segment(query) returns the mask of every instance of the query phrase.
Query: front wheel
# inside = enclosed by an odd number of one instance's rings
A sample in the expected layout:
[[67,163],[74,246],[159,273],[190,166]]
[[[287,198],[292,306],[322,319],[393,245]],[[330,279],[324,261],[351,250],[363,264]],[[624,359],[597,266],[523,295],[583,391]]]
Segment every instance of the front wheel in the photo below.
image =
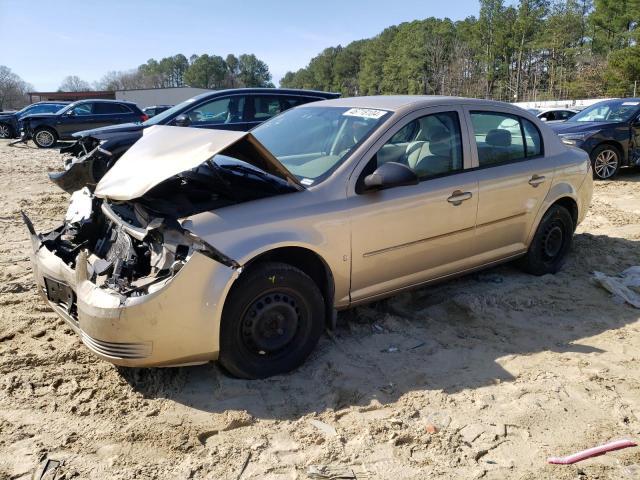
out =
[[0,138],[4,139],[11,138],[12,138],[12,131],[11,127],[7,124],[3,123],[0,123]]
[[605,144],[606,145],[601,145],[594,149],[591,156],[593,166],[594,178],[604,180],[613,178],[617,173],[620,167],[621,161],[621,155],[618,149],[614,146]]
[[290,265],[274,262],[257,266],[241,277],[233,288],[224,307],[220,332],[220,349],[219,362],[231,375],[248,379],[263,378],[290,371],[302,364],[318,342],[324,327],[324,300],[318,287],[310,277],[300,270]]
[[33,140],[36,145],[40,148],[49,148],[56,144],[57,140],[57,134],[52,130],[45,128],[41,128],[35,130],[33,134]]
[[574,231],[573,218],[567,209],[559,205],[552,205],[543,217],[525,256],[517,261],[518,266],[523,270],[534,275],[554,274],[559,271],[570,248]]

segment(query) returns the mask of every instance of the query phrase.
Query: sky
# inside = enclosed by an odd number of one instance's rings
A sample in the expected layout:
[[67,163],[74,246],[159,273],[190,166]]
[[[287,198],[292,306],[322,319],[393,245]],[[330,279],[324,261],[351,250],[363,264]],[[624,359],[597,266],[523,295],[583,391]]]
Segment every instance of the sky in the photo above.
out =
[[306,66],[311,58],[327,47],[374,36],[388,26],[431,16],[459,20],[479,13],[479,0],[324,0],[320,1],[294,0],[155,0],[70,1],[66,0],[0,0],[0,65],[5,65],[40,91],[56,90],[66,75],[76,75],[89,82],[98,81],[107,71],[132,69],[152,58],[158,59],[179,53],[187,55],[208,53],[219,55],[253,53],[268,64],[275,84],[286,72]]

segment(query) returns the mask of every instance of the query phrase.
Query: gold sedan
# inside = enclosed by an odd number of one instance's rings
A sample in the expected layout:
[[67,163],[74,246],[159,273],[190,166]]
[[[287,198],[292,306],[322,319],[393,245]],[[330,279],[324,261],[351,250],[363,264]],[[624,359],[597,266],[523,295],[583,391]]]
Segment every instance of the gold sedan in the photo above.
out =
[[570,248],[574,231],[587,212],[593,190],[588,154],[565,144],[532,114],[505,103],[459,98],[419,96],[379,96],[322,101],[288,110],[247,133],[158,126],[150,128],[111,168],[94,189],[75,191],[64,224],[50,232],[38,235],[25,215],[32,238],[35,280],[44,298],[78,333],[87,347],[104,359],[124,366],[163,366],[193,364],[218,359],[230,373],[243,378],[259,378],[288,371],[303,363],[338,310],[513,259],[530,274],[556,273]]

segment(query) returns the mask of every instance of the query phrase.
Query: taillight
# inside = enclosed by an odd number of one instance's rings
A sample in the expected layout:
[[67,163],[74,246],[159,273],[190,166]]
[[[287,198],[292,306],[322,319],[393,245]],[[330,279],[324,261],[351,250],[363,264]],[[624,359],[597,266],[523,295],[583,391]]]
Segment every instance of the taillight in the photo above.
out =
[[140,118],[142,122],[143,122],[149,119],[149,116],[145,114],[142,114]]

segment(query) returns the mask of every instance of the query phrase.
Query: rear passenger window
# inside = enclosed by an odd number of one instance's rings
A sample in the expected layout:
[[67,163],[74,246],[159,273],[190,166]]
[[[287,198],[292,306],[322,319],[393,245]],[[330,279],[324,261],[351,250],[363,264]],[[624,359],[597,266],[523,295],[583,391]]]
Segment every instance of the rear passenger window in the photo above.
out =
[[542,154],[542,142],[540,133],[536,126],[527,120],[515,115],[493,112],[477,112],[471,112],[471,118],[474,131],[478,155],[479,166],[483,167],[516,161]]
[[114,114],[123,113],[123,108],[120,104],[102,103],[96,103],[94,107],[94,114]]
[[319,100],[318,98],[302,97],[281,97],[282,105],[284,110],[297,106],[311,102]]
[[443,112],[422,117],[412,121],[397,132],[390,139],[377,153],[375,159],[377,166],[390,161],[405,164],[414,170],[420,179],[427,179],[463,170],[463,163],[461,133],[457,112]]
[[280,113],[282,109],[280,102],[280,98],[276,96],[252,96],[253,111],[249,110],[249,117],[248,121],[264,121]]

